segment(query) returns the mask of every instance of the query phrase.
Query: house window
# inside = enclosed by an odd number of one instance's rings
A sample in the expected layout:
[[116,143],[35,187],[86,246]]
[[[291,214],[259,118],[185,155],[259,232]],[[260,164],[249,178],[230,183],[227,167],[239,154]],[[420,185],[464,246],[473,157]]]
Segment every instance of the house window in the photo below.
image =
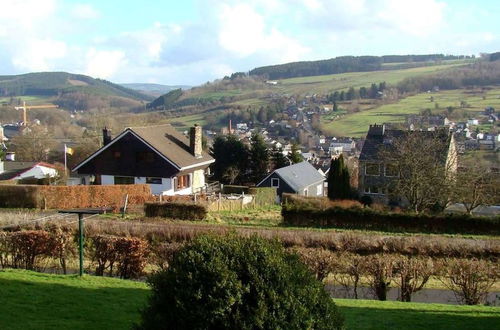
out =
[[146,183],[149,184],[162,184],[162,178],[152,177],[146,177]]
[[365,166],[365,175],[374,176],[379,176],[380,174],[380,166],[379,164],[371,163],[367,163]]
[[154,162],[154,156],[153,152],[137,152],[136,154],[136,158],[137,162],[145,162],[150,163]]
[[114,176],[114,183],[115,185],[119,185],[134,184],[134,177],[116,176]]
[[323,184],[319,184],[317,187],[317,195],[319,196],[323,196]]
[[382,188],[375,186],[365,186],[364,189],[364,193],[367,194],[373,194],[384,195]]
[[385,176],[388,177],[395,177],[399,176],[398,170],[397,166],[390,164],[386,164],[385,167]]
[[178,190],[184,189],[190,187],[190,175],[188,174],[189,175],[184,175],[176,177],[175,180],[175,189]]
[[279,186],[279,178],[272,178],[271,181],[271,187],[275,187],[278,188]]

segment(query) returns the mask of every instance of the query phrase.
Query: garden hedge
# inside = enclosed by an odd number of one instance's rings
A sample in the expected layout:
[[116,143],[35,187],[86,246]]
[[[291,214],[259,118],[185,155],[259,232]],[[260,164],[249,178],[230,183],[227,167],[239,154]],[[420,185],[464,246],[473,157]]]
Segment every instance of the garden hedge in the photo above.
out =
[[207,216],[208,210],[207,206],[204,204],[185,203],[183,202],[152,202],[144,204],[145,215],[148,217],[164,217],[176,219],[191,220],[203,220]]
[[396,232],[414,232],[460,234],[500,235],[500,217],[476,217],[468,215],[444,215],[395,213],[378,211],[369,208],[355,207],[345,208],[338,206],[334,206],[323,208],[313,208],[314,203],[303,203],[299,200],[287,196],[287,202],[282,205],[282,214],[284,223],[288,225],[297,226],[320,227],[330,227],[346,229],[355,229]]
[[132,205],[139,204],[153,200],[154,197],[151,192],[149,185],[93,185],[63,186],[17,185],[0,185],[0,207],[17,208],[36,208],[59,209],[84,208],[101,207],[110,207],[117,211],[124,205],[124,197],[129,194],[128,203]]

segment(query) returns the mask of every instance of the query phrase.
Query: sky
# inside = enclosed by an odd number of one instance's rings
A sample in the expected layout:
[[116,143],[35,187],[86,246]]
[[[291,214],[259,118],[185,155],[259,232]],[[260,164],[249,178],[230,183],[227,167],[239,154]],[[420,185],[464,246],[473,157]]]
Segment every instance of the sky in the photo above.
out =
[[5,75],[44,71],[62,71],[85,74],[119,83],[157,83],[171,85],[198,85],[240,71],[246,72],[256,67],[295,61],[324,59],[348,55],[424,54],[432,53],[476,55],[500,50],[500,1],[480,0],[264,0],[245,1],[231,0],[184,0],[180,1],[126,0],[0,0],[0,75]]

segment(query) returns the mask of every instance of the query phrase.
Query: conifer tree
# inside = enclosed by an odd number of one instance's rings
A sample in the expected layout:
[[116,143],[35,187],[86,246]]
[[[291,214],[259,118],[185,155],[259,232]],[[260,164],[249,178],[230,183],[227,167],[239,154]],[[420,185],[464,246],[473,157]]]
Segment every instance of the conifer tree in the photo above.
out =
[[345,165],[342,154],[338,158],[332,159],[330,169],[328,176],[328,198],[332,200],[335,199],[347,199],[351,197],[350,177],[347,166]]
[[303,161],[303,158],[300,152],[300,148],[299,148],[298,144],[294,143],[293,145],[292,143],[291,152],[289,156],[288,156],[292,164],[294,164],[299,163]]
[[250,155],[250,168],[252,176],[253,182],[257,183],[260,180],[267,175],[268,170],[269,156],[269,152],[263,138],[260,134],[256,133],[251,136]]

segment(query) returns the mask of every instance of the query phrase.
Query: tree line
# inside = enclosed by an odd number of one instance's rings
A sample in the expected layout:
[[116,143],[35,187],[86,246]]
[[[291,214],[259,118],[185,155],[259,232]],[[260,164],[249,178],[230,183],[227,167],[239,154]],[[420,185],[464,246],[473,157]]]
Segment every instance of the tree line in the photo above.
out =
[[351,86],[347,91],[336,91],[328,95],[327,98],[328,102],[333,103],[340,101],[347,101],[361,98],[362,99],[371,99],[378,98],[381,93],[387,88],[386,82],[385,81],[378,84],[372,83],[370,87],[371,88],[361,87],[357,89]]
[[432,54],[426,55],[396,55],[374,56],[346,56],[338,57],[326,60],[296,62],[279,65],[268,66],[256,68],[249,72],[250,75],[263,76],[269,79],[283,79],[295,77],[323,75],[350,72],[361,72],[381,70],[384,63],[417,62],[438,61],[471,58],[471,57],[462,55],[458,56],[452,55]]
[[216,137],[210,150],[211,155],[215,158],[216,162],[212,165],[213,179],[226,184],[256,184],[261,180],[272,170],[287,166],[291,164],[301,162],[303,159],[298,145],[293,143],[291,152],[288,156],[284,156],[282,148],[277,148],[269,149],[261,135],[255,132],[251,138],[248,146],[236,136],[232,135],[220,136]]

